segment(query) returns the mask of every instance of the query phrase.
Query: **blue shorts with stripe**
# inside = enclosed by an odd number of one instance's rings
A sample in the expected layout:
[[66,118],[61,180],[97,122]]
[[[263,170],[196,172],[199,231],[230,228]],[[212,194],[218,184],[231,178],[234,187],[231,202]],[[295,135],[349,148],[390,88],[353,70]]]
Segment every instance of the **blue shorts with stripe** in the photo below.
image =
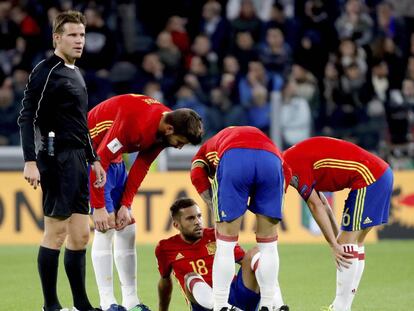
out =
[[222,222],[223,221],[229,222],[243,215],[248,209],[255,214],[261,214],[276,219],[282,219],[282,208],[284,196],[284,177],[281,159],[274,154],[265,150],[255,149],[250,149],[237,148],[226,151],[220,160],[213,184],[213,203],[216,221]]
[[[124,162],[118,163],[111,163],[107,171],[107,178],[106,183],[104,187],[104,192],[105,206],[108,213],[116,212],[120,207],[120,202],[122,198],[123,193],[127,178],[127,173],[126,168]],[[91,211],[93,214],[93,207]]]
[[[240,309],[247,311],[255,311],[260,300],[260,294],[253,291],[249,289],[244,285],[242,275],[242,270],[240,267],[238,274],[233,280],[231,284],[229,297],[228,301],[230,305],[235,306]],[[191,311],[204,311],[209,310],[195,304],[191,304]]]
[[360,189],[355,189],[350,192],[346,201],[343,213],[341,229],[345,231],[355,231],[362,230],[366,228],[387,223],[388,222],[390,207],[390,202],[393,189],[393,174],[391,168],[388,168],[381,177],[372,184]]

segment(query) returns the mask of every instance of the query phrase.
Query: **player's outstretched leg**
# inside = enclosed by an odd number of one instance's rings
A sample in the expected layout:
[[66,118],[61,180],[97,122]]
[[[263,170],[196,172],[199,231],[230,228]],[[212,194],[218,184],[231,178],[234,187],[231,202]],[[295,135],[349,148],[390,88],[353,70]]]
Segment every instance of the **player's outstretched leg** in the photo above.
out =
[[198,304],[204,308],[209,310],[213,309],[214,304],[213,301],[213,294],[212,289],[205,281],[202,276],[194,272],[186,274],[184,278],[185,284],[186,295],[190,302]]

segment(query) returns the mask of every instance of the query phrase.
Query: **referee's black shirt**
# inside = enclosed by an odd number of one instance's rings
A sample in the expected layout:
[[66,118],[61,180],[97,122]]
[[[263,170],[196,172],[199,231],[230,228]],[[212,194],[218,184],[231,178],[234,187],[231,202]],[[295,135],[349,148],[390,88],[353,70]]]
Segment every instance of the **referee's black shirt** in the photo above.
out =
[[78,68],[74,66],[65,65],[64,60],[54,54],[53,56],[40,62],[31,72],[22,103],[22,108],[18,122],[20,129],[25,163],[26,161],[36,161],[35,144],[35,127],[38,127],[43,138],[47,137],[50,131],[55,132],[55,140],[57,147],[85,148],[86,154],[88,161],[92,162],[97,159],[96,153],[93,149],[90,138],[87,123],[88,102],[86,84]]

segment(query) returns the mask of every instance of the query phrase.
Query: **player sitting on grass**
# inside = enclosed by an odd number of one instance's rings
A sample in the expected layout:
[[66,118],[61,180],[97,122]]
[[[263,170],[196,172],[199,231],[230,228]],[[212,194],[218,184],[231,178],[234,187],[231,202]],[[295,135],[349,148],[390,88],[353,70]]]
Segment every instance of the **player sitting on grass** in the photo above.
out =
[[[159,302],[159,311],[165,311],[169,309],[172,290],[171,272],[177,278],[191,306],[192,311],[213,310],[212,277],[212,272],[216,243],[215,230],[211,228],[203,228],[201,211],[195,201],[189,198],[182,198],[175,201],[170,208],[173,225],[181,233],[160,241],[155,250],[158,263],[158,267],[161,277],[158,284]],[[261,255],[256,247],[246,252],[237,244],[234,250],[235,261],[241,265],[238,274],[234,277],[231,287],[229,299],[229,310],[238,310],[255,311],[260,299],[259,287],[256,279],[255,272]],[[282,306],[277,310],[284,311],[289,310],[288,306],[284,305],[279,288],[274,297],[275,305]]]

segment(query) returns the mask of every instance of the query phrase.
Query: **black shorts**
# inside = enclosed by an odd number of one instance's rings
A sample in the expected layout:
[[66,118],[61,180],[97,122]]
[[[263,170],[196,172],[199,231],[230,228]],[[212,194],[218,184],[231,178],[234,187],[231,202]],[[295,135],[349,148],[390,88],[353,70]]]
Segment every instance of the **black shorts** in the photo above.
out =
[[46,151],[40,151],[37,158],[37,163],[41,179],[41,186],[43,193],[43,207],[44,215],[57,218],[68,218],[74,213],[85,214],[86,216],[89,212],[89,207],[88,200],[89,196],[88,179],[88,173],[86,157],[84,149],[66,149],[58,152],[52,157],[48,155]]

